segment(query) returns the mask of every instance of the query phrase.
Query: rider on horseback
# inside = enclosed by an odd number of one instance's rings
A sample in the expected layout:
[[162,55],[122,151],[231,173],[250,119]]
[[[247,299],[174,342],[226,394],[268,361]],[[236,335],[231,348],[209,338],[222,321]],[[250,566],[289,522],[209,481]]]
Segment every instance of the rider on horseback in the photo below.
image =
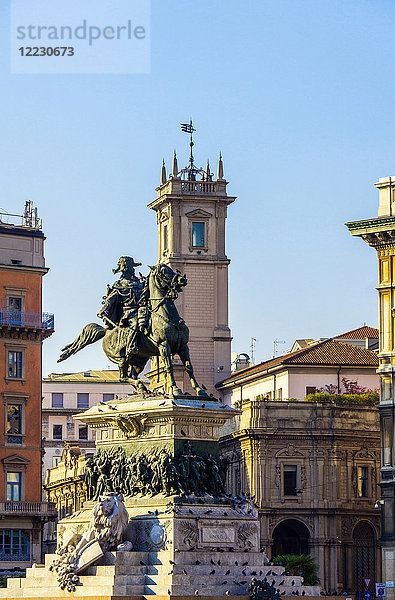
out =
[[118,365],[120,381],[129,382],[142,394],[149,393],[144,382],[139,376],[150,358],[158,355],[162,361],[166,376],[166,385],[173,397],[182,394],[176,383],[172,361],[172,355],[178,354],[190,379],[192,387],[198,396],[207,396],[207,392],[197,381],[194,374],[188,346],[189,329],[179,314],[175,305],[175,300],[187,283],[187,278],[163,262],[151,267],[146,279],[135,275],[134,268],[139,265],[130,257],[120,257],[115,273],[121,272],[121,278],[113,285],[109,287],[98,316],[106,322],[106,328],[94,323],[87,324],[75,340],[63,348],[58,362],[61,362],[87,346],[101,340],[105,354],[110,360]]
[[103,299],[103,306],[97,315],[104,320],[108,329],[112,329],[118,325],[129,330],[128,343],[127,351],[133,354],[138,352],[137,341],[137,337],[139,329],[138,317],[141,310],[139,306],[144,285],[144,278],[135,276],[135,267],[141,266],[141,263],[135,263],[133,258],[124,256],[119,259],[116,269],[112,269],[114,274],[121,272],[121,276],[119,280],[107,288],[107,294]]

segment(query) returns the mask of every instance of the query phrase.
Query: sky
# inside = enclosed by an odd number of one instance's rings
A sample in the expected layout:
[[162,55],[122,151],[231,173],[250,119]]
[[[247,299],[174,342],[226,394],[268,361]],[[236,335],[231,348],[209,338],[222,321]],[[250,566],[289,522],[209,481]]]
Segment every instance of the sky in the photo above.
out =
[[187,164],[188,139],[178,125],[192,117],[196,128],[195,162],[214,165],[221,150],[229,193],[238,197],[228,210],[227,253],[229,258],[230,316],[234,352],[249,352],[252,337],[256,339],[256,362],[272,357],[274,339],[286,342],[278,346],[281,353],[289,349],[296,338],[329,337],[363,325],[377,326],[377,260],[374,250],[358,238],[352,238],[343,223],[377,216],[378,193],[373,184],[380,178],[395,174],[395,99],[394,54],[395,3],[391,0],[251,0],[247,2],[215,0],[151,0],[151,71],[145,74],[50,74],[23,75],[10,73],[10,0],[0,4],[0,129],[0,208],[18,214],[28,198],[38,207],[46,237],[46,259],[49,272],[44,279],[44,310],[55,314],[56,333],[43,344],[43,373],[109,368],[99,343],[58,366],[56,361],[62,347],[76,336],[85,324],[97,320],[96,314],[119,256],[127,254],[143,263],[142,273],[157,260],[157,231],[155,213],[146,207],[155,197],[163,157],[170,168],[173,147],[177,150],[180,167]]

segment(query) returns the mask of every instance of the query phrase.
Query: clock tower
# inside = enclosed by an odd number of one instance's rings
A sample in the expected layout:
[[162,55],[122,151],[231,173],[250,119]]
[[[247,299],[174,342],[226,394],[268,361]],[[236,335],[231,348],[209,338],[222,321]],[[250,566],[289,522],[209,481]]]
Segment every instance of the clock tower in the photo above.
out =
[[[225,235],[227,208],[236,198],[227,195],[227,182],[224,178],[222,156],[218,160],[217,178],[211,173],[208,161],[205,169],[195,167],[192,151],[193,145],[192,135],[194,130],[191,122],[182,126],[183,130],[191,134],[189,165],[179,171],[176,153],[173,157],[171,174],[167,178],[165,163],[161,166],[161,184],[156,188],[157,198],[147,206],[156,211],[158,230],[158,262],[165,262],[174,270],[178,270],[187,277],[188,283],[176,302],[179,312],[189,328],[189,346],[196,379],[207,388],[208,393],[216,395],[215,384],[230,375],[231,355],[231,334],[228,322],[228,266],[230,262],[225,251]],[[151,382],[151,389],[167,388],[160,360],[153,358],[148,376]],[[179,360],[177,356],[173,360],[177,384],[183,391],[193,393],[189,380]]]

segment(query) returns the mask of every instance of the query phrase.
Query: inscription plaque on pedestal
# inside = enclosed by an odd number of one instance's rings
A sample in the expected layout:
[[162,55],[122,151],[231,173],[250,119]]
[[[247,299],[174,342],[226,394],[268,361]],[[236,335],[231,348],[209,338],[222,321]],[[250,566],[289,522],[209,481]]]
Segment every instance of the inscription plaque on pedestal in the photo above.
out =
[[201,536],[202,544],[216,545],[219,544],[227,544],[231,545],[235,543],[235,528],[232,526],[227,526],[217,524],[219,525],[204,525],[201,529]]

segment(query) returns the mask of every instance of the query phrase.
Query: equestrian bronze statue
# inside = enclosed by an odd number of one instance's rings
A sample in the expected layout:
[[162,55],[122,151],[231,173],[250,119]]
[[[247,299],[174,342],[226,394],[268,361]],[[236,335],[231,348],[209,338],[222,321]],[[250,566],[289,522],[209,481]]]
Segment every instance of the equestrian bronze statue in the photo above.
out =
[[206,391],[197,383],[192,367],[188,345],[189,333],[188,327],[178,313],[174,301],[187,283],[186,277],[173,271],[168,265],[161,263],[151,268],[146,278],[141,275],[136,276],[134,267],[142,265],[134,262],[133,258],[125,256],[119,259],[117,267],[113,272],[121,274],[119,280],[113,285],[107,287],[107,293],[103,300],[103,305],[98,314],[105,322],[105,328],[93,322],[86,325],[79,336],[70,344],[63,348],[58,363],[66,359],[88,345],[102,339],[103,350],[111,362],[118,364],[121,382],[129,382],[140,392],[147,394],[148,390],[139,376],[149,359],[154,356],[160,356],[171,385],[171,395],[177,396],[183,393],[176,385],[173,370],[172,355],[178,354],[190,379],[193,388],[198,396],[207,396]]

